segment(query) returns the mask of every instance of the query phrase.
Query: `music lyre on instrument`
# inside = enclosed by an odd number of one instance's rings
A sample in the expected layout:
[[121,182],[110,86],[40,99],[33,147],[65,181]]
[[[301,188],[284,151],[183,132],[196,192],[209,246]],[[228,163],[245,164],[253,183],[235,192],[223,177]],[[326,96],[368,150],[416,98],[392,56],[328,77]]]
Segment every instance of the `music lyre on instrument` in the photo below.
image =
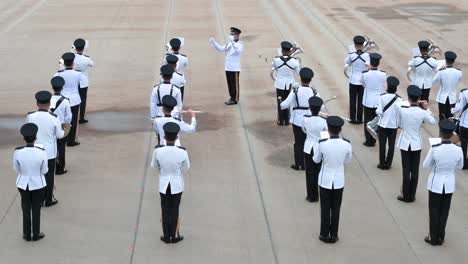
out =
[[[363,51],[366,52],[368,52],[374,50],[378,51],[379,49],[379,47],[376,42],[369,37],[365,35],[362,36],[365,38],[365,39]],[[351,74],[351,65],[346,64],[344,67],[344,74],[348,79]],[[355,45],[353,44],[348,46],[348,54],[351,53],[356,52]]]
[[[293,41],[293,45],[292,52],[290,56],[294,58],[299,61],[300,64],[302,64],[302,62],[301,58],[296,55],[300,54],[305,52],[304,51],[300,45],[295,41]],[[273,69],[272,70],[270,73],[270,77],[275,81],[277,76],[277,72]],[[280,48],[277,49],[278,56],[282,56],[282,49]]]

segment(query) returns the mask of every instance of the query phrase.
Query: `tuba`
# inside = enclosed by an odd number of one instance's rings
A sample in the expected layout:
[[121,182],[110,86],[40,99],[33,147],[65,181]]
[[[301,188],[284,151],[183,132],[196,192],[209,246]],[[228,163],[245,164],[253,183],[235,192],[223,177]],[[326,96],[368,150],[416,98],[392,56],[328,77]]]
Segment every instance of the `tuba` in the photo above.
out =
[[[363,51],[366,52],[368,52],[374,50],[378,51],[379,49],[379,47],[376,42],[369,37],[365,35],[362,36],[365,38],[365,39]],[[344,67],[344,74],[348,79],[351,74],[351,65],[346,64]],[[348,53],[351,53],[356,52],[355,46],[353,45],[349,45],[348,48]]]
[[[430,56],[434,56],[436,54],[442,55],[442,50],[438,44],[434,41],[430,39],[425,40],[430,43],[428,55]],[[407,77],[409,81],[413,81],[415,72],[414,73],[414,69],[412,66],[408,66],[407,73]],[[445,66],[445,60],[437,60],[436,68],[438,70]],[[419,48],[414,48],[413,47],[412,52],[413,57],[421,56],[421,54]],[[409,60],[408,65],[410,65],[411,61],[410,62]]]
[[[300,45],[295,41],[293,41],[293,45],[292,52],[290,56],[295,59],[298,60],[299,64],[302,64],[302,62],[301,58],[296,55],[300,54],[305,52],[304,51]],[[276,79],[277,73],[274,68],[272,70],[270,73],[270,75],[273,81],[277,80]],[[277,50],[278,56],[282,56],[282,52],[281,48],[278,48]]]

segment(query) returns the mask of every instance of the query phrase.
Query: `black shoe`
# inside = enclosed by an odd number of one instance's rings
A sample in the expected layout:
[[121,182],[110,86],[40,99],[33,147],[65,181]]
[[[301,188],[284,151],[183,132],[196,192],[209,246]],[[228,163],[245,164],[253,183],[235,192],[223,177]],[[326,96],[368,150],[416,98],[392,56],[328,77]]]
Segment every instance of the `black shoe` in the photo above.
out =
[[387,168],[387,166],[386,165],[378,164],[377,167],[378,168],[382,170],[386,170]]
[[57,171],[56,170],[55,175],[62,175],[67,173],[69,171],[66,170],[62,170],[64,171]]
[[409,199],[405,198],[403,195],[399,195],[397,198],[398,200],[403,202],[408,203],[410,202]]
[[435,241],[432,241],[429,236],[426,236],[424,239],[425,242],[433,246],[435,246],[439,245],[439,243]]
[[310,197],[306,197],[306,200],[311,203],[319,202],[318,201],[318,199],[314,199]]
[[229,99],[231,100],[226,101],[225,104],[228,105],[233,105],[237,104],[237,101],[235,100]]
[[82,119],[84,120],[79,120],[79,124],[84,124],[90,122],[88,120]]
[[33,236],[32,239],[33,241],[37,241],[42,239],[46,236],[45,235],[44,233],[40,233],[38,234]]
[[179,235],[176,237],[171,239],[171,243],[174,244],[175,244],[183,240],[184,238],[185,237]]
[[163,236],[160,236],[160,240],[167,244],[171,243],[170,242],[170,238],[167,238]]
[[76,141],[75,142],[67,144],[68,147],[72,147],[80,145],[80,142]]
[[373,143],[365,141],[364,143],[363,141],[363,145],[367,146],[368,147],[374,147],[375,145],[375,143]]
[[54,198],[53,200],[49,202],[45,202],[44,206],[46,207],[50,207],[55,205],[58,204],[58,200]]
[[319,240],[325,243],[330,243],[330,238],[329,237],[321,236],[320,234],[319,239]]
[[303,166],[292,164],[290,167],[294,170],[298,171],[301,170],[305,170],[301,167]]
[[29,235],[23,235],[23,239],[26,241],[28,241],[28,242],[32,240],[31,236]]
[[335,243],[339,240],[338,236],[333,236],[329,238],[329,242],[331,243]]
[[463,166],[462,170],[468,170],[468,166]]
[[359,125],[364,123],[363,122],[363,121],[358,120],[354,121],[357,123],[354,123]]

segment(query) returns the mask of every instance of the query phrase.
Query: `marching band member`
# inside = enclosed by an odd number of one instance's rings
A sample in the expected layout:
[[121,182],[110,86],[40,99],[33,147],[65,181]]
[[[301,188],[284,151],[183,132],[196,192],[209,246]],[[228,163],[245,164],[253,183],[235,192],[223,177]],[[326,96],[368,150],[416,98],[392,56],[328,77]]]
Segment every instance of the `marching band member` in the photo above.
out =
[[[380,117],[378,125],[379,125],[378,133],[379,145],[379,163],[377,166],[379,169],[386,170],[390,169],[393,161],[395,142],[398,128],[397,119],[402,100],[399,95],[396,94],[397,88],[400,82],[396,77],[392,76],[387,78],[387,93],[382,94],[379,99],[378,107],[375,113]],[[388,151],[386,154],[386,147],[388,141]]]
[[[56,76],[51,79],[51,84],[54,91],[51,101],[49,111],[57,116],[61,123],[62,124],[70,124],[72,119],[71,109],[69,99],[65,97],[61,94],[65,81],[62,77]],[[66,161],[65,156],[66,150],[66,146],[67,136],[57,139],[57,150],[58,154],[56,160],[56,170],[55,175],[61,175],[67,173],[67,170],[65,169]]]
[[429,101],[430,90],[432,86],[432,79],[433,75],[437,70],[437,64],[436,59],[428,55],[430,44],[428,41],[418,41],[418,45],[421,55],[422,56],[416,56],[409,62],[408,66],[413,68],[414,72],[414,77],[411,85],[415,85],[421,89],[422,93],[421,100]]
[[174,72],[174,68],[169,65],[163,65],[160,69],[161,75],[164,83],[157,85],[153,88],[150,100],[150,112],[152,120],[158,116],[163,116],[162,107],[162,98],[166,95],[170,95],[176,98],[177,102],[177,110],[180,111],[182,110],[182,104],[181,93],[178,87],[170,83]]
[[179,215],[179,209],[182,193],[184,189],[184,180],[182,172],[190,168],[190,162],[186,149],[180,146],[175,146],[175,142],[180,128],[176,123],[170,122],[163,126],[166,143],[166,145],[157,145],[153,153],[151,167],[158,169],[160,174],[159,179],[159,189],[161,201],[163,236],[159,239],[166,243],[176,243],[183,240],[183,236],[179,235],[177,230]]
[[439,110],[439,120],[452,117],[451,109],[455,106],[456,101],[457,89],[462,77],[462,71],[453,67],[453,65],[457,56],[454,52],[448,50],[445,54],[446,67],[442,69],[435,75],[433,79],[433,83],[440,82],[440,87],[439,91],[437,95],[437,99]]
[[174,55],[178,57],[177,67],[177,71],[185,77],[185,70],[189,63],[188,57],[185,55],[180,53],[181,44],[181,40],[178,38],[172,38],[169,43],[171,47],[172,51],[172,53],[166,53],[166,57],[167,56],[171,54]]
[[178,60],[179,60],[177,56],[170,54],[166,56],[166,60],[167,64],[172,66],[174,68],[174,72],[172,76],[171,83],[172,84],[176,86],[180,90],[181,94],[181,99],[183,102],[184,93],[184,89],[186,81],[183,74],[177,72],[177,64]]
[[80,83],[79,95],[81,99],[79,124],[83,124],[89,121],[85,119],[87,100],[87,94],[89,86],[89,78],[88,69],[94,66],[94,61],[87,55],[83,54],[86,45],[86,41],[80,38],[75,40],[74,44],[76,52],[74,60],[74,69],[79,72],[81,72],[82,76]]
[[315,96],[319,97],[319,93],[313,88],[309,86],[314,74],[311,68],[305,67],[300,70],[299,74],[301,79],[301,87],[294,87],[286,99],[280,105],[280,109],[287,109],[292,105],[293,109],[290,121],[292,124],[294,136],[294,163],[290,167],[295,170],[304,170],[304,152],[303,152],[306,136],[302,129],[302,124],[303,116],[310,114],[308,103],[309,98]]
[[350,109],[350,114],[351,124],[362,124],[363,116],[363,107],[362,103],[364,88],[362,85],[362,72],[366,70],[370,62],[369,54],[363,51],[365,39],[363,36],[355,36],[353,39],[356,51],[351,53],[347,56],[344,63],[351,66],[351,74],[349,78]]
[[[45,235],[40,232],[40,224],[41,206],[43,202],[44,192],[46,185],[46,180],[44,176],[48,171],[47,152],[41,147],[34,145],[39,127],[33,123],[27,123],[22,126],[20,131],[23,136],[26,146],[16,147],[14,154],[14,168],[17,175],[17,179],[16,184],[21,196],[21,205],[23,216],[23,239],[27,241],[36,241],[42,239]],[[32,237],[31,234],[31,225],[32,227]]]
[[326,119],[330,139],[321,139],[314,150],[314,154],[313,159],[315,163],[322,163],[319,179],[320,192],[321,224],[319,239],[326,243],[336,243],[338,240],[338,230],[341,204],[342,200],[345,179],[344,178],[344,164],[350,162],[352,158],[352,146],[348,140],[339,137],[344,120],[337,116],[331,116]]
[[377,53],[372,53],[369,55],[370,59],[370,69],[362,72],[362,80],[361,82],[364,89],[363,101],[362,102],[364,109],[364,126],[365,142],[362,144],[369,147],[375,146],[376,140],[372,136],[367,130],[366,127],[367,123],[375,118],[376,114],[376,110],[378,106],[379,101],[379,97],[384,89],[384,85],[386,78],[386,73],[378,69],[382,56]]
[[468,116],[466,111],[468,108],[468,89],[462,89],[461,91],[459,100],[454,109],[450,109],[452,114],[460,113],[459,118],[459,131],[457,131],[459,136],[463,153],[464,163],[463,170],[468,169],[467,155],[468,137]]
[[225,65],[226,77],[229,91],[230,99],[224,103],[227,105],[234,105],[238,103],[239,97],[239,77],[241,69],[241,55],[243,51],[243,43],[240,41],[239,37],[241,33],[240,29],[231,26],[230,31],[229,42],[223,46],[217,43],[213,37],[210,38],[210,42],[213,48],[221,52],[225,52],[226,56],[225,61]]
[[319,200],[318,187],[318,180],[321,164],[313,161],[314,150],[317,146],[316,145],[321,137],[321,132],[327,130],[327,123],[325,118],[318,116],[324,101],[319,97],[314,96],[309,98],[309,106],[311,115],[305,115],[302,124],[302,130],[307,135],[303,150],[304,152],[304,161],[306,177],[306,187],[307,193],[306,200],[310,202],[316,202]]
[[[272,70],[277,72],[275,83],[276,93],[277,97],[280,97],[284,99],[289,95],[292,85],[295,81],[295,75],[299,73],[300,69],[300,65],[297,59],[292,57],[291,56],[293,45],[287,41],[281,42],[282,56],[278,56],[273,59],[272,64]],[[278,108],[278,117],[277,124],[281,126],[285,126],[289,125],[289,121],[290,115],[289,109],[281,110],[279,106],[282,101],[277,100]]]
[[47,207],[52,206],[58,203],[53,194],[54,181],[57,151],[57,138],[62,138],[64,134],[60,121],[55,114],[49,112],[50,102],[52,95],[49,91],[41,91],[36,93],[35,97],[37,101],[38,110],[27,114],[26,123],[33,123],[38,126],[37,139],[36,143],[41,144],[44,148],[46,152],[48,161],[48,171],[45,175],[46,182],[45,199],[44,205]]
[[[159,138],[159,145],[165,145],[166,143],[164,139],[164,130],[163,128],[166,123],[171,122],[178,124],[181,132],[191,133],[195,132],[197,127],[196,116],[195,112],[190,110],[188,111],[191,117],[191,124],[186,123],[181,119],[173,117],[171,114],[174,108],[177,104],[177,100],[173,96],[165,95],[162,99],[163,110],[164,116],[155,118],[153,124],[154,129],[158,132]],[[177,147],[181,145],[179,136],[175,143]]]
[[459,146],[453,144],[450,140],[456,127],[455,123],[447,119],[444,119],[439,122],[440,134],[442,141],[440,144],[433,145],[429,151],[423,163],[423,167],[432,169],[431,173],[428,179],[427,188],[429,192],[429,236],[426,236],[424,241],[434,246],[443,244],[445,237],[445,230],[450,208],[452,196],[455,190],[455,176],[456,170],[460,170],[463,166],[464,159],[462,151]]
[[423,91],[418,87],[414,85],[410,85],[407,89],[409,104],[401,105],[398,118],[398,122],[399,126],[402,130],[400,134],[398,145],[401,151],[403,179],[402,186],[402,194],[397,197],[398,200],[409,203],[414,202],[417,188],[419,172],[420,156],[422,147],[421,128],[424,123],[436,124],[436,121],[432,113],[429,109],[429,105],[427,101],[419,101]]
[[63,54],[62,58],[64,61],[65,70],[61,70],[57,72],[54,76],[58,76],[62,77],[66,81],[63,88],[62,95],[68,98],[70,102],[71,109],[72,115],[71,127],[70,132],[67,138],[67,146],[72,147],[80,145],[80,142],[77,141],[77,135],[78,121],[80,109],[81,100],[79,92],[80,83],[83,77],[81,73],[73,69],[75,54],[70,52],[66,52],[68,53]]

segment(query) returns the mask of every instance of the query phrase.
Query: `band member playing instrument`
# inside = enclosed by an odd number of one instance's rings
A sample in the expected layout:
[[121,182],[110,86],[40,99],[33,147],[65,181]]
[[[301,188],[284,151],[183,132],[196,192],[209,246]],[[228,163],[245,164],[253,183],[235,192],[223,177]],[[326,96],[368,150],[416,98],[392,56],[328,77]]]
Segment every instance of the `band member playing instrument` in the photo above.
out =
[[419,101],[423,91],[418,87],[414,85],[410,85],[407,90],[409,104],[407,103],[401,105],[398,117],[398,125],[402,130],[400,134],[398,145],[401,151],[403,179],[402,186],[402,194],[397,197],[398,200],[409,203],[415,201],[415,197],[418,181],[420,160],[420,156],[422,147],[421,126],[425,123],[436,124],[436,121],[432,113],[429,109],[429,104],[425,101]]
[[74,69],[82,74],[82,77],[80,83],[80,87],[79,92],[81,100],[80,109],[80,114],[79,123],[82,124],[89,122],[85,118],[87,102],[87,96],[89,85],[89,76],[88,72],[89,68],[94,66],[94,62],[88,55],[84,55],[84,50],[86,45],[86,41],[80,38],[75,40],[74,44],[76,52],[74,60]]
[[163,65],[160,69],[161,74],[163,81],[161,84],[154,86],[151,96],[150,101],[150,110],[151,118],[153,119],[159,116],[160,117],[164,115],[162,108],[162,98],[166,95],[170,95],[177,99],[177,111],[182,111],[182,104],[181,93],[178,87],[171,83],[172,75],[173,77],[174,70],[173,66],[167,65]]
[[414,69],[414,77],[412,81],[412,84],[420,88],[422,92],[421,100],[429,101],[430,90],[432,86],[432,79],[433,75],[437,70],[437,64],[436,59],[430,57],[429,52],[430,42],[422,40],[418,42],[418,46],[421,54],[421,56],[416,56],[409,62],[408,66]]
[[326,243],[336,243],[338,240],[338,231],[340,212],[345,180],[344,175],[344,164],[350,162],[352,158],[352,146],[348,140],[339,137],[344,120],[337,116],[329,116],[327,119],[328,132],[330,137],[329,139],[321,139],[314,150],[314,154],[313,159],[315,163],[322,163],[319,179],[320,192],[321,224],[319,239]]
[[445,55],[446,67],[442,69],[435,75],[433,79],[433,83],[440,83],[440,87],[439,91],[437,95],[437,99],[439,110],[439,120],[452,117],[451,109],[455,106],[456,101],[457,89],[462,77],[462,71],[453,67],[453,65],[457,56],[453,51],[448,51],[443,55]]
[[[379,99],[378,107],[376,113],[379,117],[378,140],[379,138],[379,163],[377,166],[379,169],[386,170],[390,169],[392,164],[394,153],[395,142],[397,134],[397,130],[398,126],[397,122],[397,118],[402,100],[399,95],[396,94],[397,88],[400,83],[396,77],[392,76],[387,78],[387,93],[382,94]],[[388,151],[386,154],[386,147],[388,141]]]
[[184,189],[184,180],[182,172],[190,168],[190,163],[187,151],[183,147],[175,145],[180,128],[176,123],[170,122],[163,125],[166,145],[157,145],[153,153],[151,167],[159,170],[159,189],[161,200],[163,236],[159,239],[166,243],[176,243],[184,239],[178,233],[178,229],[179,209],[182,193]]
[[319,200],[318,185],[318,180],[321,164],[313,162],[314,149],[321,137],[321,132],[327,130],[327,124],[325,118],[319,116],[319,113],[323,104],[323,100],[319,97],[314,96],[314,97],[309,98],[309,107],[312,115],[305,115],[302,124],[302,130],[307,136],[304,146],[304,160],[306,179],[306,187],[307,193],[306,200],[310,202],[316,202]]
[[355,36],[353,39],[356,51],[349,54],[345,60],[345,64],[350,65],[351,67],[351,74],[349,77],[350,111],[350,124],[362,124],[363,116],[363,108],[362,101],[364,92],[364,88],[362,85],[362,72],[367,70],[368,66],[370,62],[369,54],[363,51],[365,39],[363,36]]
[[372,53],[369,55],[370,59],[370,69],[362,72],[362,80],[361,82],[364,88],[364,94],[362,103],[364,108],[364,127],[365,141],[363,144],[366,146],[371,147],[375,145],[376,141],[368,131],[367,132],[366,125],[367,123],[375,118],[376,114],[376,110],[378,106],[379,101],[379,97],[383,91],[386,78],[387,77],[385,72],[378,69],[382,56],[377,53]]
[[450,208],[452,196],[455,190],[456,176],[456,171],[462,169],[464,160],[462,151],[459,146],[453,144],[450,140],[456,127],[454,122],[448,119],[444,119],[439,122],[440,134],[442,141],[440,144],[433,145],[429,151],[423,163],[423,168],[431,168],[431,173],[428,179],[427,188],[429,192],[429,236],[425,237],[424,241],[434,246],[443,244],[445,237],[445,230]]
[[[300,65],[299,61],[291,56],[293,45],[287,41],[281,42],[282,56],[278,56],[273,59],[272,64],[272,70],[277,72],[275,81],[276,95],[284,100],[289,95],[292,85],[295,81],[295,75],[299,73],[300,69]],[[290,112],[288,107],[288,109],[281,110],[279,106],[282,101],[278,100],[277,102],[278,106],[278,117],[277,124],[281,126],[285,126],[289,125]]]
[[[295,170],[304,170],[304,152],[303,152],[306,135],[302,130],[302,123],[304,115],[310,115],[308,100],[312,97],[315,96],[319,97],[319,93],[314,88],[310,87],[310,83],[314,75],[312,69],[305,67],[300,70],[299,74],[301,79],[301,86],[297,87],[294,87],[286,99],[280,105],[281,109],[288,109],[291,105],[293,109],[290,121],[292,124],[294,136],[294,163],[290,167]],[[281,101],[281,98],[277,99]]]
[[172,53],[166,53],[166,57],[167,56],[171,54],[174,55],[178,57],[177,67],[177,71],[185,77],[185,70],[187,67],[189,63],[188,57],[185,55],[180,53],[180,49],[182,44],[181,40],[178,38],[172,38],[169,43],[171,47]]
[[[61,94],[65,81],[61,76],[57,76],[52,78],[51,83],[54,93],[51,100],[49,111],[57,116],[63,127],[63,124],[70,124],[72,119],[71,109],[69,99],[65,97]],[[67,135],[65,137],[57,139],[57,150],[58,154],[56,160],[56,175],[59,175],[67,173],[66,166],[66,149]]]
[[177,69],[178,57],[174,55],[170,54],[166,56],[166,60],[167,64],[172,66],[174,68],[174,72],[171,79],[171,84],[172,84],[178,87],[181,92],[181,99],[183,102],[184,93],[184,89],[186,82],[184,75],[178,72]]
[[221,52],[225,52],[226,56],[225,61],[225,66],[226,76],[230,98],[224,103],[227,105],[234,105],[238,103],[239,97],[239,77],[241,69],[241,55],[243,51],[243,44],[240,39],[241,30],[235,27],[231,27],[230,30],[229,42],[223,46],[219,45],[214,38],[210,38],[210,42],[213,48]]
[[458,103],[456,104],[455,108],[451,109],[451,113],[454,114],[460,113],[459,116],[459,127],[457,132],[459,136],[462,150],[463,154],[464,162],[463,170],[468,169],[467,155],[468,137],[468,112],[466,111],[468,108],[468,89],[462,89],[460,94]]

